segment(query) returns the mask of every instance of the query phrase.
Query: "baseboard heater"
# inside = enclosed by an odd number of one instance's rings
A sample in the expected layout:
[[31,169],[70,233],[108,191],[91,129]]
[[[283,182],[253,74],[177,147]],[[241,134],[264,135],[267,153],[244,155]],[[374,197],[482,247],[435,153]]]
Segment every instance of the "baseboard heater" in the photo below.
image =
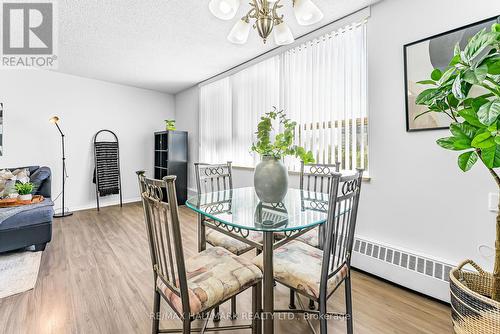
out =
[[352,263],[354,267],[410,289],[443,301],[449,303],[449,274],[453,265],[427,257],[360,238],[356,236],[354,244],[354,249]]

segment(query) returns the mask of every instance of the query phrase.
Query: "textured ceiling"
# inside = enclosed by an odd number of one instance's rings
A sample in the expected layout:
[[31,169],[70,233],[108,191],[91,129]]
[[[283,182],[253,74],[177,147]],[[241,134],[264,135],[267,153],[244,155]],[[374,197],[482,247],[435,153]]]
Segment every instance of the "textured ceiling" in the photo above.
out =
[[[208,9],[208,0],[66,0],[58,2],[59,32],[59,72],[102,80],[170,93],[176,93],[199,82],[256,56],[276,46],[272,40],[264,46],[255,31],[251,31],[249,42],[245,45],[234,45],[225,40],[236,19],[229,21],[222,21],[212,16]],[[313,0],[325,14],[323,21],[314,26],[302,27],[297,24],[291,6],[292,0],[283,0],[285,7],[281,10],[296,37],[375,2],[374,0]],[[237,17],[243,16],[249,8],[247,1],[242,0]]]

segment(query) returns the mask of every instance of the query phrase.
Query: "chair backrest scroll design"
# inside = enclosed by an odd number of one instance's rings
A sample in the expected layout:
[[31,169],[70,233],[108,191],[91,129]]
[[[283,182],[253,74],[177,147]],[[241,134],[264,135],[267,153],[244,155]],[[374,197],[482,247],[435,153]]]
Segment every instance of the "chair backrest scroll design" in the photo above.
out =
[[338,172],[340,167],[340,163],[334,164],[305,164],[301,161],[300,184],[300,189],[304,191],[326,193],[330,193],[328,188],[331,184],[330,180],[331,181],[333,173]]

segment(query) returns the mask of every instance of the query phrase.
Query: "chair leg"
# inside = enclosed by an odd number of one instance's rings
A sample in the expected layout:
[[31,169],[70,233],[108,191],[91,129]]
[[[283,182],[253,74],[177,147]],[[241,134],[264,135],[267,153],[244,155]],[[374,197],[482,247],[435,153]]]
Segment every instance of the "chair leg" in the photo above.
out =
[[231,298],[231,314],[230,318],[233,320],[237,319],[237,305],[236,296],[235,296]]
[[295,290],[294,292],[291,288],[290,290],[290,304],[289,302],[288,307],[290,310],[294,310],[298,308],[297,307],[295,304]]
[[198,252],[201,252],[205,250],[206,248],[206,229],[204,223],[204,218],[202,215],[198,215]]
[[259,282],[252,289],[252,325],[252,334],[260,334],[262,329],[261,317],[262,301],[261,302],[262,294],[262,284],[263,283]]
[[316,308],[314,300],[310,299],[309,302],[308,308],[311,310],[315,310]]
[[320,330],[320,334],[327,334],[327,317],[326,300],[325,302],[321,302],[320,300],[319,310]]
[[190,334],[191,332],[191,320],[189,318],[185,318],[183,321],[183,334]]
[[346,306],[347,326],[347,333],[349,334],[353,334],[353,323],[352,302],[351,281],[350,275],[348,275],[345,281],[345,288]]
[[214,311],[214,315],[213,322],[215,323],[220,322],[221,319],[220,314],[220,309],[218,305],[217,307],[215,307]]
[[156,290],[154,294],[153,311],[152,331],[152,334],[156,334],[159,332],[160,312],[160,295]]

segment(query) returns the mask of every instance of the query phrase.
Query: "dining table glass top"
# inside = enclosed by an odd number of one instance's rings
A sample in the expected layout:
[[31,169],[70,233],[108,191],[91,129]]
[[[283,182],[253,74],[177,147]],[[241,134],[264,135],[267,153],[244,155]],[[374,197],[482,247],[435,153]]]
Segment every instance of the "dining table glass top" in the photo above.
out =
[[282,232],[299,230],[323,224],[327,220],[328,202],[328,194],[294,189],[289,189],[283,201],[279,203],[261,203],[253,187],[248,187],[223,191],[207,193],[191,197],[186,203],[189,208],[217,222],[237,228],[248,230]]

